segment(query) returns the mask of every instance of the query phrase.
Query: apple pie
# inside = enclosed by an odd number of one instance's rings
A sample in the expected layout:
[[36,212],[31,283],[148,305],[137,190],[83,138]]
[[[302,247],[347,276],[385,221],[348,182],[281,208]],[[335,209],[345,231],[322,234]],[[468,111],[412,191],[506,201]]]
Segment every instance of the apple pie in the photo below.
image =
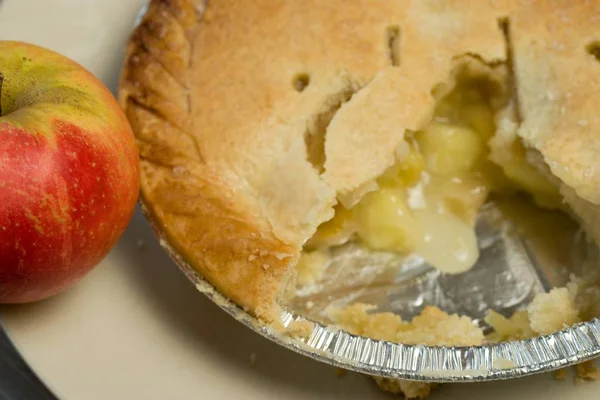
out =
[[[141,200],[150,220],[179,257],[236,304],[267,323],[278,320],[281,299],[292,292],[297,280],[310,280],[333,248],[353,241],[371,249],[418,255],[446,274],[459,274],[472,268],[479,256],[474,224],[481,207],[493,198],[506,199],[525,194],[537,208],[559,212],[577,221],[592,241],[600,241],[600,119],[596,97],[600,90],[600,3],[593,1],[543,0],[487,0],[464,2],[454,0],[254,1],[221,0],[208,3],[189,0],[154,0],[129,41],[120,87],[119,99],[135,132],[141,158]],[[461,318],[434,308],[426,309],[410,333],[377,333],[368,318],[385,318],[395,327],[406,323],[396,317],[370,313],[367,305],[355,305],[336,313],[340,325],[361,334],[391,340],[432,344],[478,344],[487,339]],[[490,312],[489,322],[498,329],[492,340],[524,337],[552,331],[591,315],[593,306],[578,299],[584,283],[574,283],[568,288],[557,289],[534,300],[528,310],[509,318]],[[444,325],[464,326],[465,334],[453,339],[434,332]]]

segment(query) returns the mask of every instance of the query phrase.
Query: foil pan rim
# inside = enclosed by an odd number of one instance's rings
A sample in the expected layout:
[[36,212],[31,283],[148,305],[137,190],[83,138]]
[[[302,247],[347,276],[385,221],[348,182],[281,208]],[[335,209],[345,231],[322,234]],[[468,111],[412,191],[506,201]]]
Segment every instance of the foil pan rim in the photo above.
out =
[[268,326],[229,300],[193,269],[169,243],[155,224],[142,199],[141,208],[163,247],[178,267],[199,291],[238,321],[270,340],[291,350],[321,362],[368,375],[428,382],[481,382],[516,378],[555,370],[589,360],[600,355],[600,318],[577,324],[552,334],[521,340],[474,346],[456,347],[413,345],[377,340],[352,334],[335,327],[321,324],[286,310],[281,313],[280,319],[285,328],[296,322],[310,321],[313,325],[311,332],[304,337],[293,337],[282,333]]
[[[554,370],[588,360],[600,355],[600,319],[579,323],[556,333],[523,340],[464,347],[447,347],[404,344],[377,340],[352,334],[338,328],[321,324],[286,310],[281,313],[281,320],[286,328],[295,322],[311,321],[314,329],[304,338],[296,338],[283,334],[264,324],[227,299],[188,265],[175,255],[178,266],[200,291],[237,320],[263,336],[287,348],[319,361],[339,367],[370,375],[430,382],[474,382],[515,378]],[[174,253],[170,247],[169,253]]]

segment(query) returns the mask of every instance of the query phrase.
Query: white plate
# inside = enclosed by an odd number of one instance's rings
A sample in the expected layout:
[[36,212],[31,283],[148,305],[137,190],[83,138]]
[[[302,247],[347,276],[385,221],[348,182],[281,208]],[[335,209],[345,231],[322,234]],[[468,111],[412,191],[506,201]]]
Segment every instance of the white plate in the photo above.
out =
[[[2,321],[16,345],[35,371],[62,400],[129,399],[181,399],[204,398],[231,399],[388,399],[370,380],[354,373],[339,378],[334,368],[316,362],[282,348],[257,335],[231,318],[196,291],[160,248],[145,220],[138,211],[123,238],[107,259],[83,281],[67,292],[50,300],[33,305],[1,308]],[[54,49],[80,62],[112,87],[116,84],[125,41],[136,15],[144,0],[4,0],[0,0],[0,38],[28,41]],[[432,399],[456,400],[468,397],[496,400],[528,400],[532,398],[571,400],[598,399],[599,382],[575,386],[570,382],[557,382],[548,374],[529,378],[495,383],[446,385],[437,390]]]

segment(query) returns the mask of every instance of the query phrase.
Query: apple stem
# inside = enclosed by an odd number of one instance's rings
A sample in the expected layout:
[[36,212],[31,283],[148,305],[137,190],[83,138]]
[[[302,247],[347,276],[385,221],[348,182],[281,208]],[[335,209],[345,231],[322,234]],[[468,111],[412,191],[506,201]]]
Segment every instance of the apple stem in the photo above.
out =
[[1,100],[2,94],[2,88],[4,77],[4,76],[0,71],[0,116],[2,116],[2,104]]

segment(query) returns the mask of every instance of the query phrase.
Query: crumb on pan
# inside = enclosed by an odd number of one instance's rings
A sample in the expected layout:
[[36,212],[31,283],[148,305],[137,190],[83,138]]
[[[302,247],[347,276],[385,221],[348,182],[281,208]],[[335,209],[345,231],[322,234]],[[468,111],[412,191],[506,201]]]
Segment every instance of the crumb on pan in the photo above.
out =
[[[573,278],[567,287],[553,289],[549,292],[537,295],[526,310],[518,311],[510,317],[506,317],[494,311],[490,311],[484,321],[494,328],[494,332],[486,336],[468,317],[448,314],[436,307],[428,306],[410,322],[402,320],[398,315],[387,312],[376,312],[376,307],[360,303],[355,303],[340,309],[333,308],[327,310],[329,317],[340,327],[354,334],[370,337],[374,339],[410,344],[441,345],[457,345],[468,346],[512,340],[521,340],[558,331],[581,321],[580,313],[583,308],[590,309],[594,307],[580,299],[582,293],[597,293],[600,289],[588,280]],[[380,388],[390,393],[403,394],[407,399],[427,397],[435,385],[430,383],[416,382],[390,378],[374,377]],[[600,372],[590,361],[575,366],[577,383],[600,379]],[[555,372],[555,378],[561,381],[567,378],[567,369],[562,369]]]
[[375,381],[381,389],[387,392],[395,394],[403,394],[408,399],[423,399],[429,396],[432,389],[438,384],[394,379],[390,378],[374,377]]
[[575,369],[576,375],[576,383],[583,383],[587,381],[593,381],[600,380],[600,371],[594,366],[593,361],[589,361],[576,365]]
[[292,322],[285,330],[286,334],[292,337],[297,338],[308,338],[313,330],[314,328],[314,323],[310,321],[306,320],[298,320]]
[[559,381],[563,381],[566,380],[567,376],[567,370],[566,368],[562,368],[562,369],[555,371],[554,374],[555,379]]
[[484,319],[486,323],[492,327],[494,331],[486,336],[486,342],[496,343],[509,340],[519,340],[533,337],[537,334],[531,329],[529,318],[527,311],[519,311],[508,318],[492,310],[490,310]]
[[[467,317],[448,314],[436,307],[430,306],[425,307],[420,315],[415,317],[411,322],[404,321],[397,315],[390,313],[370,313],[375,311],[375,307],[360,303],[356,303],[341,309],[329,309],[328,313],[331,319],[338,325],[351,333],[370,337],[377,339],[411,344],[442,345],[478,345],[484,342],[484,332]],[[390,393],[403,394],[407,399],[426,398],[437,384],[430,383],[409,381],[391,378],[373,377],[381,389]]]
[[472,322],[468,317],[448,314],[436,307],[430,306],[425,307],[420,315],[416,316],[411,322],[404,321],[398,316],[392,313],[369,313],[376,309],[372,306],[360,303],[356,303],[341,309],[329,309],[328,312],[331,319],[338,325],[352,333],[377,339],[409,344],[442,345],[452,345],[465,346],[482,344],[484,339],[483,331]]
[[591,274],[581,277],[572,276],[569,283],[568,282],[567,287],[574,297],[576,306],[579,312],[579,315],[582,320],[590,320],[600,315],[600,274],[594,270]]
[[535,297],[527,309],[531,327],[537,333],[543,335],[552,333],[568,327],[580,321],[579,314],[575,302],[574,294],[566,288],[553,289],[549,292],[540,294]]

